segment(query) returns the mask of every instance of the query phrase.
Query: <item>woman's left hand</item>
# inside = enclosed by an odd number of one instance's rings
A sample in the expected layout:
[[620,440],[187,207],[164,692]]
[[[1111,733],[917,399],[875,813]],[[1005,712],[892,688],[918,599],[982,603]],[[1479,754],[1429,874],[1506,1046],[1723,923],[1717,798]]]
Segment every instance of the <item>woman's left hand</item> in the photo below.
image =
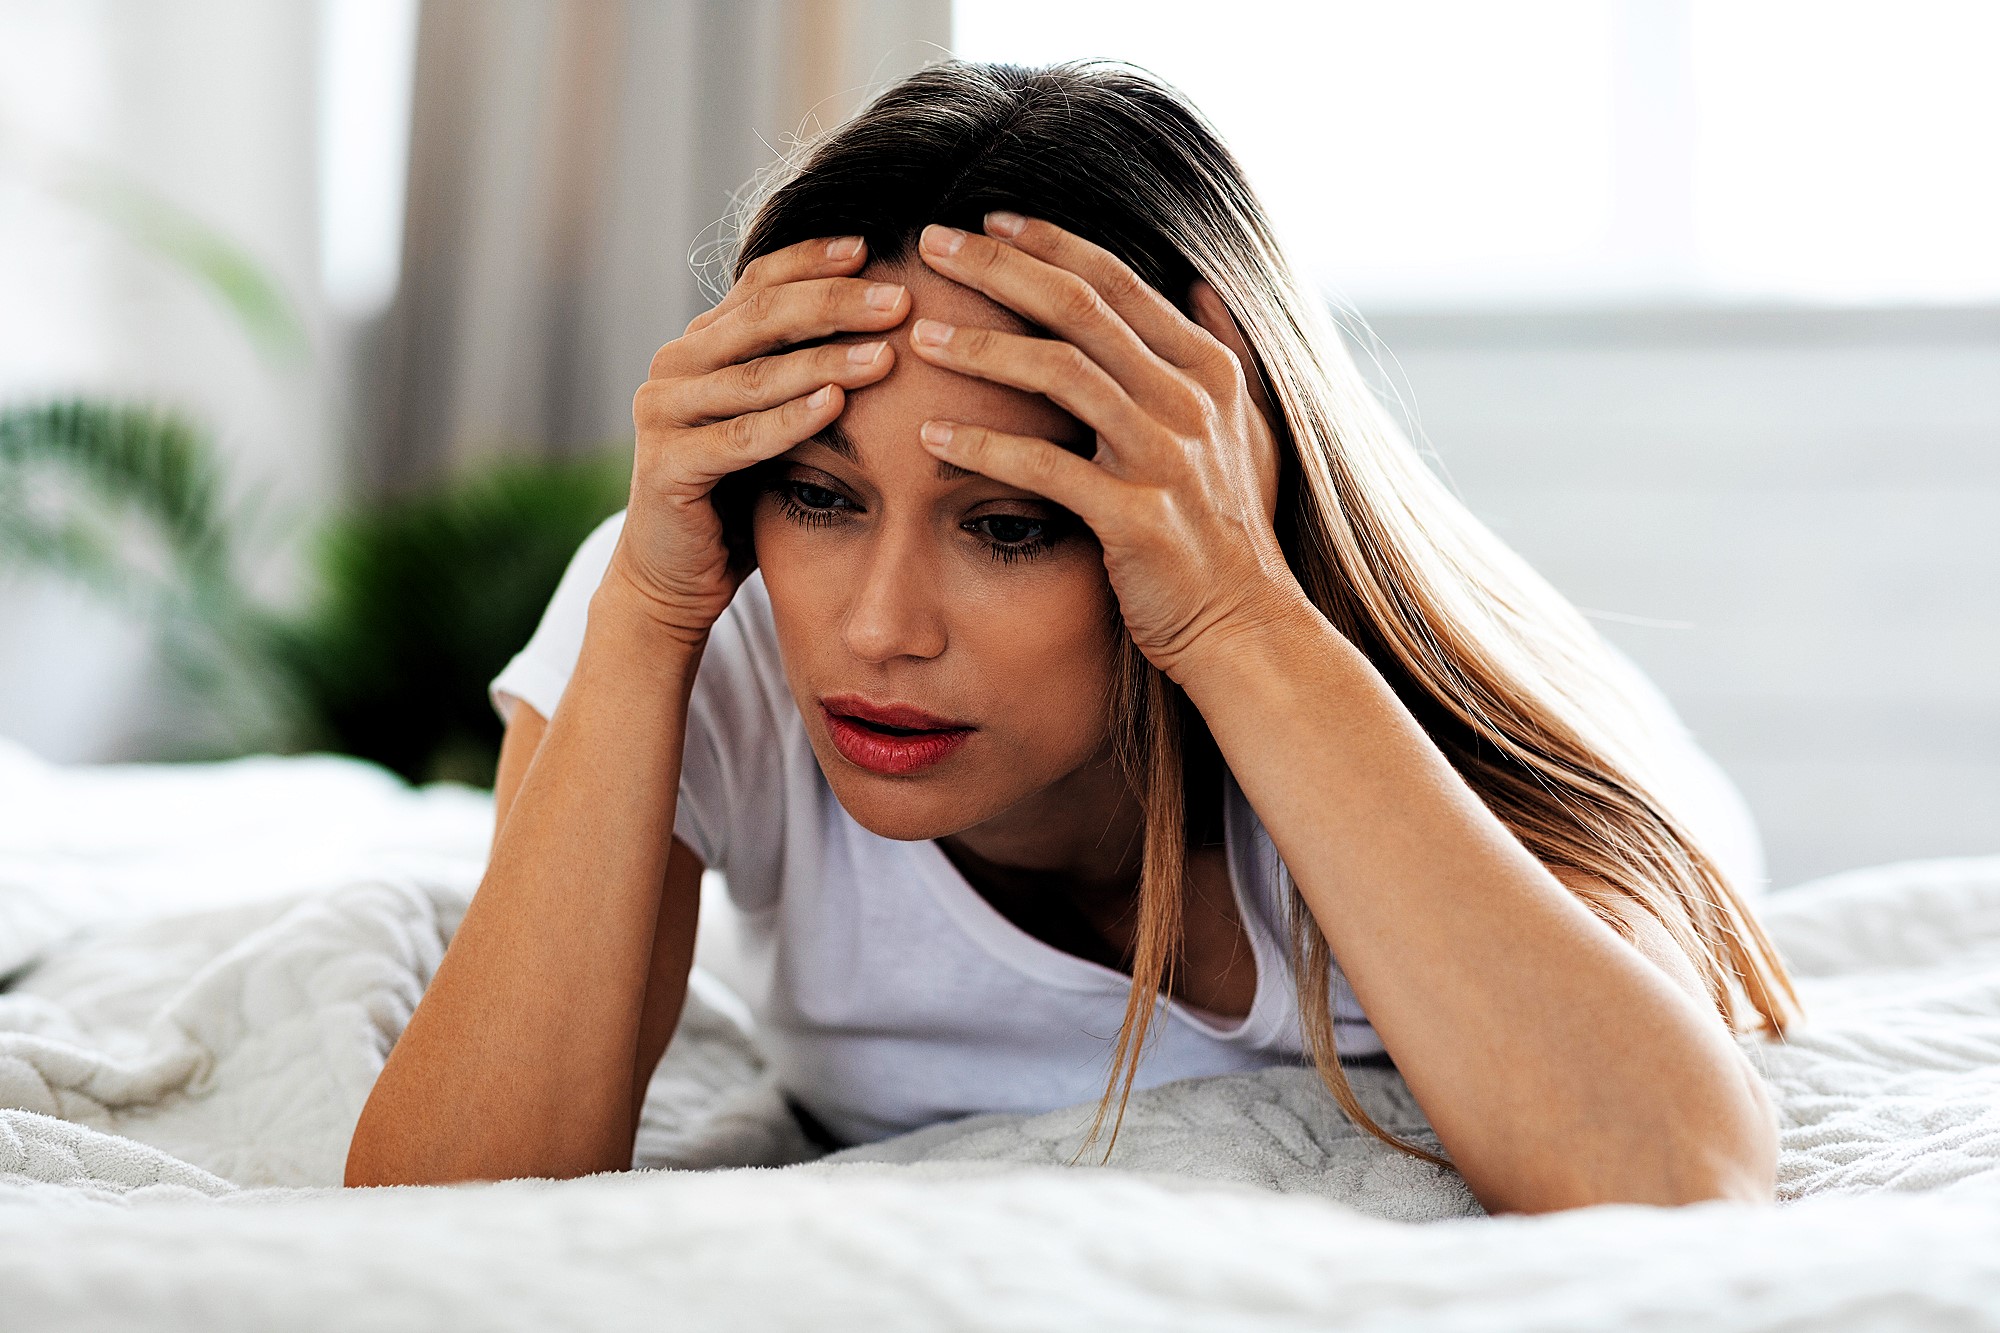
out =
[[1106,571],[1135,644],[1159,668],[1185,686],[1184,672],[1274,609],[1305,600],[1284,559],[1274,528],[1280,466],[1272,410],[1246,342],[1217,292],[1198,277],[1191,288],[1192,321],[1110,252],[1045,220],[990,212],[984,236],[933,224],[924,230],[919,251],[931,269],[1010,308],[1056,336],[1043,338],[919,319],[912,328],[912,350],[937,366],[1043,395],[1096,432],[1096,454],[1088,460],[1045,439],[1003,433],[974,423],[934,420],[923,423],[923,443],[937,457],[1067,507],[1091,528],[1103,549]]

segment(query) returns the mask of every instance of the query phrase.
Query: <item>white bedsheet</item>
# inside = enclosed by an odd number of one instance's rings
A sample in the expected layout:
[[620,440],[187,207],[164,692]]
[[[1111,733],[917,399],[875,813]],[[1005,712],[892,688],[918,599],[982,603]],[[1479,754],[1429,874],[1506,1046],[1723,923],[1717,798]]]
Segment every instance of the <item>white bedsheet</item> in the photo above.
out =
[[[818,1160],[776,1102],[726,986],[699,967],[687,1016],[652,1086],[636,1159],[641,1166],[725,1167],[433,1189],[337,1191],[347,1137],[367,1090],[476,883],[487,827],[483,797],[459,788],[410,793],[371,768],[333,759],[252,761],[194,769],[56,770],[0,743],[0,962],[21,972],[0,998],[0,1326],[86,1329],[126,1320],[154,1327],[867,1327],[1562,1327],[1702,1323],[1721,1329],[1815,1326],[2000,1327],[2000,857],[1878,868],[1774,893],[1762,908],[1815,1017],[1784,1046],[1745,1042],[1779,1096],[1784,1127],[1780,1206],[1605,1207],[1540,1218],[1485,1218],[1459,1179],[1359,1136],[1303,1070],[1193,1081],[1134,1096],[1112,1170],[1062,1169],[1087,1110],[976,1118]],[[1395,1075],[1356,1069],[1356,1086],[1379,1120],[1437,1146]]]

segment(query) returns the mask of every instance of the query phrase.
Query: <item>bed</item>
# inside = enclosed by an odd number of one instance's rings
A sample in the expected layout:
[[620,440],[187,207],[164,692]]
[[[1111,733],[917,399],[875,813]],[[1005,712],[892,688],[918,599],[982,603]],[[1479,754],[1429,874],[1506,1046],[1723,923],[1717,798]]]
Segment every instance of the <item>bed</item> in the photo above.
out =
[[[262,757],[209,765],[58,768],[0,741],[0,1328],[523,1328],[1612,1328],[2000,1327],[2000,856],[1873,867],[1771,892],[1763,916],[1794,970],[1814,1020],[1781,1046],[1744,1041],[1781,1103],[1783,1156],[1777,1206],[1709,1203],[1675,1210],[1618,1204],[1538,1217],[1486,1217],[1454,1172],[1396,1153],[1352,1128],[1304,1069],[1185,1081],[1134,1095],[1111,1167],[1063,1165],[1091,1108],[972,1118],[826,1156],[803,1137],[768,1080],[733,991],[724,915],[706,912],[686,1015],[650,1088],[632,1171],[578,1179],[343,1191],[338,1186],[351,1125],[479,879],[492,812],[485,792],[445,784],[412,790],[372,765],[328,756]],[[1357,1094],[1390,1129],[1439,1148],[1395,1071],[1355,1067]]]

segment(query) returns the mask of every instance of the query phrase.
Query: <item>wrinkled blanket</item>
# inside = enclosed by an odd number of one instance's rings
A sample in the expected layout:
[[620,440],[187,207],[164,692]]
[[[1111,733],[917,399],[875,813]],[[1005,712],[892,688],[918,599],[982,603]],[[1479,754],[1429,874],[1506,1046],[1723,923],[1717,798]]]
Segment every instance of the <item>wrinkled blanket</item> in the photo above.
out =
[[[0,803],[41,814],[0,834],[0,1161],[0,1324],[79,1329],[120,1321],[207,1328],[593,1325],[963,1327],[1391,1325],[1588,1327],[1700,1319],[1721,1328],[1788,1327],[1828,1320],[1920,1327],[2000,1326],[2000,858],[1884,866],[1774,893],[1762,909],[1814,1016],[1787,1044],[1743,1043],[1775,1090],[1783,1126],[1779,1206],[1612,1207],[1539,1218],[1486,1218],[1455,1173],[1397,1154],[1350,1126],[1307,1069],[1188,1081],[1134,1094],[1109,1171],[1067,1163],[1091,1108],[971,1118],[818,1159],[776,1097],[727,982],[726,942],[704,937],[685,1018],[650,1089],[634,1164],[654,1169],[573,1181],[345,1192],[334,1189],[360,1105],[476,885],[486,828],[475,792],[410,791],[345,760],[266,760],[196,769],[55,770],[0,748]],[[1391,1130],[1439,1147],[1394,1070],[1350,1070],[1363,1104]]]

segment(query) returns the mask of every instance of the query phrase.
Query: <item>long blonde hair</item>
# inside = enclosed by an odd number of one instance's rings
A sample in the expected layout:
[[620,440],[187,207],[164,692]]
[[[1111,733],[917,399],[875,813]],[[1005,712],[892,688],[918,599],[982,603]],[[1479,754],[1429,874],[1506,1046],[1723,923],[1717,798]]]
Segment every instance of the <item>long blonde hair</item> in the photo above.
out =
[[[1781,959],[1740,892],[1665,797],[1660,738],[1628,675],[1581,613],[1475,518],[1427,467],[1359,373],[1322,300],[1301,286],[1266,213],[1221,137],[1184,95],[1141,69],[1115,61],[1078,61],[1038,68],[952,60],[930,66],[882,92],[854,117],[806,143],[761,179],[744,203],[731,269],[738,277],[755,257],[811,236],[861,233],[878,263],[909,260],[922,227],[933,220],[979,231],[985,211],[1003,207],[1046,218],[1111,250],[1185,312],[1194,275],[1210,283],[1236,317],[1277,414],[1283,467],[1276,529],[1290,567],[1314,605],[1363,652],[1469,785],[1536,858],[1611,887],[1573,890],[1600,919],[1632,939],[1617,898],[1636,903],[1657,920],[1692,961],[1729,1030],[1779,1037],[1805,1013]],[[1121,621],[1113,735],[1118,761],[1146,811],[1129,996],[1104,1095],[1083,1147],[1096,1141],[1116,1096],[1108,1162],[1156,1009],[1181,955],[1188,842],[1218,820],[1222,765],[1212,737],[1186,695],[1136,649]],[[1296,886],[1286,906],[1303,1044],[1340,1108],[1363,1129],[1403,1152],[1445,1166],[1446,1159],[1388,1133],[1362,1109],[1339,1061],[1331,1012],[1332,957]],[[747,494],[722,486],[716,492],[734,550],[747,550]]]

